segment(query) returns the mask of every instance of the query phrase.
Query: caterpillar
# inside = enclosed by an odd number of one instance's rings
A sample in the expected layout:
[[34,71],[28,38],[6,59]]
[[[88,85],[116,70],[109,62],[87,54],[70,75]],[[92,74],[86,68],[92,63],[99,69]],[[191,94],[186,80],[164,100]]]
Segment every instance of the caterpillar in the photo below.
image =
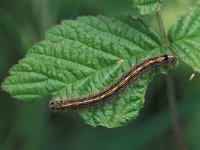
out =
[[92,105],[99,104],[97,103],[104,102],[111,99],[115,96],[120,94],[128,85],[139,78],[145,73],[149,70],[153,68],[157,68],[160,66],[167,64],[175,64],[177,63],[177,59],[176,55],[172,54],[167,55],[167,54],[159,56],[151,58],[150,58],[134,66],[128,71],[123,75],[115,82],[110,87],[95,94],[87,96],[61,100],[51,100],[49,106],[52,110],[60,110],[71,109],[86,108]]

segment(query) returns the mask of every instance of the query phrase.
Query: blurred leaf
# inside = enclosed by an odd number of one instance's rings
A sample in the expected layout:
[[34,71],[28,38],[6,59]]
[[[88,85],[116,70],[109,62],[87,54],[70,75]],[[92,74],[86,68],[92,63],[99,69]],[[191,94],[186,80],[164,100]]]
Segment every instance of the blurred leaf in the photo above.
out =
[[[19,64],[14,66],[10,71],[11,76],[7,77],[2,87],[6,91],[12,94],[13,97],[24,100],[32,100],[47,95],[53,95],[54,99],[61,99],[81,96],[90,94],[101,90],[110,85],[128,69],[142,59],[161,53],[160,49],[162,42],[159,34],[147,26],[139,19],[134,19],[130,17],[123,17],[107,18],[100,16],[96,17],[80,17],[76,20],[63,21],[61,25],[56,26],[46,32],[46,38],[44,41],[37,43],[29,49],[25,58],[20,61]],[[150,75],[145,78],[141,79],[140,83],[135,85],[128,94],[126,93],[121,95],[116,102],[105,104],[102,108],[94,107],[86,111],[82,111],[81,115],[86,121],[88,123],[94,126],[99,125],[110,127],[116,127],[127,123],[138,115],[139,109],[143,106],[145,90],[151,77]]]
[[6,31],[6,36],[9,36],[11,41],[17,46],[15,47],[19,48],[23,49],[24,47],[23,43],[21,39],[21,35],[18,24],[17,23],[9,14],[4,8],[0,7],[0,24],[1,30],[2,28],[5,33]]
[[[186,135],[187,139],[187,143],[189,144],[189,148],[193,150],[194,149],[200,149],[200,145],[199,141],[200,135],[200,128],[199,130],[200,124],[200,116],[199,118],[200,110],[200,103],[198,102],[197,106],[196,104],[197,109],[193,109],[190,114],[189,117],[188,121],[186,121],[185,130]],[[193,101],[192,102],[193,104]]]
[[0,44],[0,72],[1,76],[6,70],[7,72],[7,67],[9,64],[9,60],[7,56],[4,51],[5,48],[1,45],[1,41]]
[[[3,78],[7,72],[8,69],[14,61],[15,63],[17,58],[18,60],[21,53],[21,49],[25,48],[21,38],[21,35],[18,24],[17,23],[14,19],[9,13],[8,11],[1,7],[0,8],[0,48],[0,78]],[[2,79],[0,79],[0,82],[2,82]]]
[[137,7],[139,10],[141,15],[154,15],[159,9],[160,11],[160,7],[162,0],[134,0],[133,3],[134,7]]
[[200,5],[197,6],[189,11],[185,16],[181,17],[177,24],[173,25],[169,31],[168,35],[171,43],[170,48],[171,49],[176,52],[181,59],[186,63],[192,66],[194,70],[200,72],[200,26]]
[[[84,0],[84,1],[86,5],[85,8],[86,6],[87,11],[90,11],[90,14],[95,12],[95,14],[103,14],[107,16],[119,15],[124,14],[128,15],[133,14],[131,15],[137,14],[137,9],[133,9],[132,4],[132,0],[108,0]],[[93,11],[90,10],[92,9]]]

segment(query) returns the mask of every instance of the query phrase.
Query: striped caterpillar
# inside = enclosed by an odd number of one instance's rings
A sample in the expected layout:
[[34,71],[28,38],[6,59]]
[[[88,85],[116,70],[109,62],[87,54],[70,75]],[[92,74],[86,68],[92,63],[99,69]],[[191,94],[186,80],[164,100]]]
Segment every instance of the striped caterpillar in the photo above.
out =
[[144,61],[134,66],[122,76],[113,84],[108,88],[93,95],[86,96],[84,97],[80,97],[62,100],[51,100],[49,107],[53,110],[59,110],[72,109],[85,108],[98,103],[108,101],[106,100],[111,100],[114,96],[118,95],[131,83],[139,78],[145,73],[152,68],[157,68],[160,66],[167,64],[173,64],[177,63],[177,58],[175,55],[171,54],[167,55],[166,53],[165,55],[163,55],[151,58]]

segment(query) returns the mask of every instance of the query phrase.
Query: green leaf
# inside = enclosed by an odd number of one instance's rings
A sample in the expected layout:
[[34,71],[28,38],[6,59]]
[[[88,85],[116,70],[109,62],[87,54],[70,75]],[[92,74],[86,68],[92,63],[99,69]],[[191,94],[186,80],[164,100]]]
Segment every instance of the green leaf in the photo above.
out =
[[[161,54],[162,41],[160,35],[152,29],[147,26],[139,19],[124,16],[109,18],[100,16],[96,17],[90,17],[80,17],[74,20],[63,21],[61,25],[57,25],[47,31],[45,36],[45,40],[35,44],[35,45],[28,50],[26,57],[22,60],[10,70],[10,76],[6,78],[3,84],[2,88],[12,94],[12,96],[18,99],[31,100],[47,95],[51,95],[54,99],[61,99],[89,95],[96,93],[112,84],[117,79],[122,75],[132,66],[144,59]],[[123,94],[111,102],[107,102],[99,106],[92,106],[88,109],[80,111],[82,117],[84,118],[85,122],[94,126],[100,125],[108,127],[117,127],[125,124],[137,116],[140,109],[143,105],[145,91],[151,79],[151,74],[141,79],[140,82],[136,83]]]
[[175,51],[180,58],[186,63],[193,67],[194,70],[200,72],[200,5],[198,5],[198,6],[190,10],[190,12],[185,15],[186,16],[181,17],[177,24],[173,25],[169,31],[168,35],[171,43],[170,48],[171,50]]
[[160,11],[160,7],[162,0],[134,0],[133,2],[133,6],[138,8],[140,12],[141,15],[154,15],[159,9]]
[[122,126],[128,123],[129,123],[130,120],[135,119],[138,115],[139,111],[142,107],[144,102],[144,98],[147,86],[151,79],[150,76],[146,76],[146,77],[141,79],[138,83],[134,84],[126,91],[118,97],[112,101],[95,107],[92,107],[86,110],[81,110],[80,115],[84,118],[85,122],[95,127],[99,125],[105,126],[109,128],[117,127]]

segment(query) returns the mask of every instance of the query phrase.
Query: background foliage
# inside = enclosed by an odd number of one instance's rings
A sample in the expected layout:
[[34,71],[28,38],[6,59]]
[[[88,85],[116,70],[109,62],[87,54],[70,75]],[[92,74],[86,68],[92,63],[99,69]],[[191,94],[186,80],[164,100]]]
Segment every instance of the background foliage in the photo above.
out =
[[[12,100],[8,94],[1,92],[0,101],[0,105],[2,113],[0,113],[0,149],[53,149],[57,148],[78,149],[121,149],[125,147],[128,149],[145,149],[152,145],[152,149],[163,149],[170,145],[174,148],[174,137],[171,125],[171,120],[167,102],[164,76],[157,76],[153,83],[149,87],[146,96],[146,101],[145,106],[142,110],[137,120],[122,128],[114,129],[109,130],[101,127],[95,128],[90,127],[84,124],[74,112],[64,114],[60,113],[51,113],[47,107],[48,102],[43,100],[35,102],[25,103]],[[114,13],[134,14],[138,12],[131,7],[132,1],[103,1],[80,0],[72,1],[64,1],[55,2],[50,0],[36,1],[27,1],[23,0],[11,1],[6,0],[0,2],[0,69],[0,82],[8,73],[8,69],[20,59],[24,56],[25,51],[35,42],[43,38],[43,31],[52,25],[58,23],[63,19],[74,18],[80,15],[94,15],[99,14],[110,15]],[[199,88],[199,79],[198,74],[191,82],[187,82],[192,70],[181,63],[175,74],[176,87],[181,120],[188,146],[192,149],[198,149],[199,145],[198,140],[194,140],[200,137],[198,126],[200,122],[198,115],[200,105],[198,92]],[[164,1],[163,8],[163,14],[167,27],[174,23],[179,15],[187,12],[189,7],[195,4],[195,1],[180,1],[176,0],[175,4],[170,1]],[[153,26],[157,26],[153,18],[148,20]]]

